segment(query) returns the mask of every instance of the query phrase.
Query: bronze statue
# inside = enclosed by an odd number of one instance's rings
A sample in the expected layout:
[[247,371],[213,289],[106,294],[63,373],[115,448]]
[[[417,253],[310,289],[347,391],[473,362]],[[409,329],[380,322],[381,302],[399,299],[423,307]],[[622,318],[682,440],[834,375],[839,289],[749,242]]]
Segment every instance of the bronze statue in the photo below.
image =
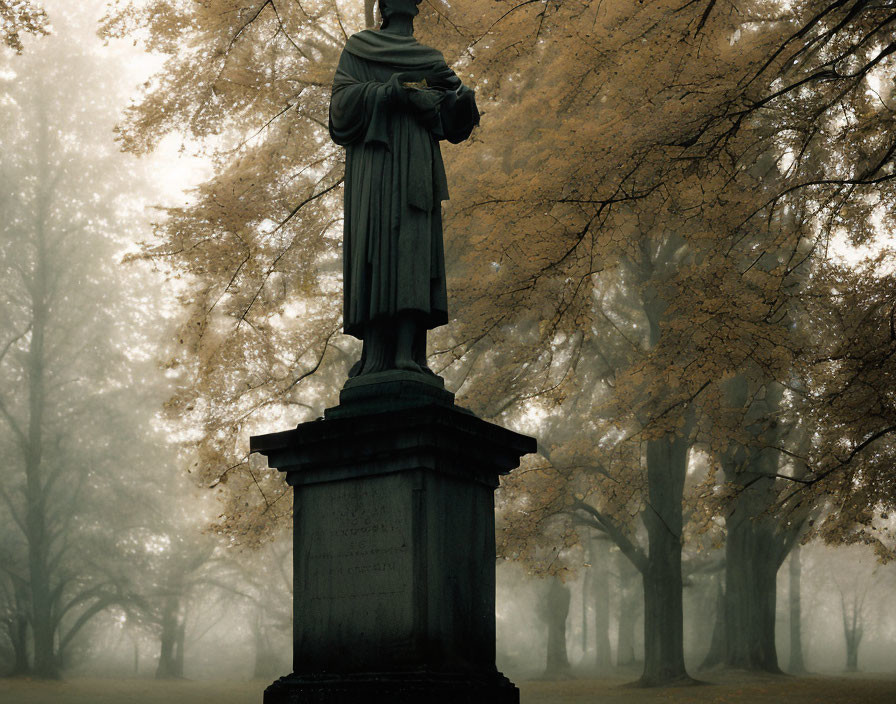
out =
[[331,98],[329,127],[332,140],[346,148],[344,243],[344,331],[364,341],[362,356],[349,376],[393,369],[429,373],[426,363],[426,331],[447,323],[447,298],[440,201],[448,199],[447,183],[438,141],[445,139],[455,144],[466,139],[480,120],[472,90],[463,85],[438,51],[417,42],[412,33],[419,0],[379,0],[382,28],[361,31],[348,39],[338,65]]

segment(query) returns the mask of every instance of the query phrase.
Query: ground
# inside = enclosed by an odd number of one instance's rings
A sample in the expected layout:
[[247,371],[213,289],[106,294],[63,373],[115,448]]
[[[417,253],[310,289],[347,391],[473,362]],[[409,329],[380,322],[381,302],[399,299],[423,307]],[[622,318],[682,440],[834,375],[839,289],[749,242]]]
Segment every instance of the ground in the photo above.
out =
[[[710,683],[693,687],[652,689],[648,690],[626,687],[623,678],[579,679],[560,682],[520,681],[521,704],[692,704],[892,704],[896,701],[896,678],[871,675],[792,677],[757,677],[734,673],[711,673]],[[137,679],[78,679],[48,683],[22,679],[0,679],[0,703],[9,704],[156,704],[261,704],[261,694],[266,684],[262,682],[194,681],[161,682]]]

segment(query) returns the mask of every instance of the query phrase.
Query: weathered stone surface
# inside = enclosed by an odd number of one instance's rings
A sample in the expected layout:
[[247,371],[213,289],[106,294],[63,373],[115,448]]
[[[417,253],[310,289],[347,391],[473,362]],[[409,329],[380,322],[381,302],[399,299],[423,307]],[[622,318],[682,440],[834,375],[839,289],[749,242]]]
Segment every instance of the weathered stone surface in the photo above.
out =
[[266,455],[270,465],[284,471],[295,490],[294,543],[294,673],[271,686],[265,696],[266,704],[286,702],[508,702],[518,702],[518,691],[495,667],[494,490],[500,476],[518,465],[520,456],[536,449],[534,440],[486,422],[450,403],[450,396],[414,394],[414,384],[405,379],[390,379],[328,410],[324,419],[302,424],[294,430],[252,438],[252,449]]
[[414,522],[411,490],[404,475],[394,474],[368,478],[307,485],[298,492],[295,515],[297,536],[294,593],[296,612],[294,655],[295,672],[344,671],[361,671],[380,665],[383,660],[410,662],[413,656],[414,613],[416,604],[408,596],[413,594],[415,577],[413,556]]

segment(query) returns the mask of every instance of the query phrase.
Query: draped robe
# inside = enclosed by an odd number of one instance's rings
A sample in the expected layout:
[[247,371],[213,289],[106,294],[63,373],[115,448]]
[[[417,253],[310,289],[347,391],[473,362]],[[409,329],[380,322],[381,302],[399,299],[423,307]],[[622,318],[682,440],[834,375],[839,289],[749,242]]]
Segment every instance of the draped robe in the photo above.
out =
[[[480,119],[472,90],[464,86],[438,51],[420,44],[411,36],[400,36],[376,30],[365,30],[350,37],[338,63],[330,104],[329,127],[333,141],[346,148],[343,257],[344,289],[344,331],[363,340],[365,325],[376,318],[393,318],[401,311],[414,312],[427,330],[448,322],[441,202],[449,197],[444,167],[438,142],[443,138],[455,143],[466,139]],[[426,91],[437,104],[435,119],[411,107],[397,107],[392,93],[397,86],[389,81],[395,73],[407,81],[425,80],[439,92]]]

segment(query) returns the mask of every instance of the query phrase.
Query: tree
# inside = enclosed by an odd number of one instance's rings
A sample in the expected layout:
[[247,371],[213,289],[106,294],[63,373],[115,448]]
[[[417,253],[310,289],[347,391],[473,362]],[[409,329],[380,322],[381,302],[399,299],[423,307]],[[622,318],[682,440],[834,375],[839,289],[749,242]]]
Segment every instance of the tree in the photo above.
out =
[[[231,610],[226,604],[236,604],[248,598],[247,579],[225,555],[223,542],[217,536],[204,533],[204,516],[214,499],[195,486],[185,472],[178,472],[175,464],[153,478],[152,487],[142,496],[142,509],[129,526],[123,527],[118,547],[128,586],[127,598],[119,604],[133,637],[146,633],[152,638],[155,661],[154,674],[157,679],[179,679],[184,677],[188,648]],[[216,605],[211,615],[203,611],[202,606],[210,603]]]
[[[684,482],[687,466],[687,444],[684,453],[685,462],[660,481],[653,479],[653,487],[667,487],[666,478],[682,480],[672,493],[672,503],[663,504],[648,494],[647,486],[651,459],[642,460],[639,448],[602,448],[587,431],[595,431],[584,418],[580,423],[574,414],[561,412],[557,417],[568,432],[576,428],[575,440],[562,450],[541,449],[541,454],[549,459],[550,466],[532,468],[511,476],[503,487],[512,497],[501,509],[504,523],[499,539],[502,553],[524,561],[537,560],[539,553],[548,553],[548,545],[572,545],[580,542],[583,531],[595,531],[612,540],[640,574],[644,590],[645,626],[645,664],[642,684],[688,678],[684,667],[681,558]],[[674,545],[657,534],[659,526],[650,524],[653,510],[665,510],[659,522],[664,531],[680,530]],[[636,521],[641,522],[644,534],[639,536]],[[639,465],[643,467],[640,473],[632,470]],[[653,458],[654,467],[660,464]]]
[[[642,385],[664,404],[644,415],[655,428],[657,419],[675,420],[681,416],[667,413],[697,393],[707,417],[714,417],[713,407],[723,404],[724,387],[717,383],[747,371],[759,388],[779,380],[792,386],[790,360],[807,361],[805,331],[781,325],[783,314],[802,296],[807,303],[820,294],[807,291],[804,263],[811,261],[823,271],[825,258],[813,244],[831,237],[823,219],[816,230],[811,218],[823,212],[832,219],[846,217],[845,208],[852,186],[876,188],[890,180],[889,153],[879,110],[862,114],[860,133],[873,136],[883,160],[869,162],[871,181],[843,174],[843,162],[823,158],[825,141],[813,125],[798,127],[793,154],[803,155],[785,169],[777,166],[782,147],[774,140],[805,116],[818,121],[827,111],[843,108],[847,95],[853,106],[866,104],[862,77],[890,55],[862,45],[881,28],[877,20],[886,20],[886,13],[868,3],[853,3],[849,11],[808,4],[798,7],[785,23],[769,17],[761,33],[753,26],[755,44],[741,45],[745,61],[732,68],[748,72],[742,79],[731,75],[732,81],[676,80],[676,85],[706,86],[706,105],[693,107],[698,113],[706,109],[696,132],[682,124],[682,139],[677,141],[666,112],[666,141],[647,142],[644,148],[656,151],[675,144],[684,150],[658,165],[645,159],[654,174],[627,192],[626,209],[640,215],[628,229],[645,242],[644,223],[669,228],[679,236],[679,253],[670,276],[635,279],[648,294],[655,290],[653,318],[661,311],[659,344],[645,361],[632,367],[648,381]],[[503,179],[488,177],[468,185],[482,193],[481,210],[501,213],[472,215],[472,208],[463,209],[467,231],[490,230],[488,223],[497,220],[517,222],[509,237],[501,237],[484,257],[480,250],[468,258],[471,264],[492,262],[494,271],[480,271],[468,275],[491,289],[479,296],[481,300],[502,299],[501,317],[518,305],[548,319],[544,343],[533,346],[548,360],[557,356],[551,345],[559,328],[572,340],[575,325],[592,324],[586,301],[563,295],[566,290],[593,292],[585,283],[598,265],[624,257],[626,242],[601,246],[601,219],[617,205],[607,188],[585,200],[580,195],[583,183],[616,186],[615,179],[582,177],[592,165],[582,163],[584,154],[601,168],[609,159],[618,174],[632,174],[605,153],[593,160],[594,147],[579,143],[577,131],[587,132],[587,127],[577,124],[568,142],[549,142],[550,152],[536,139],[514,152],[512,166],[496,170]],[[526,88],[530,94],[535,75],[543,79],[554,94],[573,84],[576,92],[570,101],[593,96],[580,83],[544,68],[544,59],[555,59],[548,51],[536,57],[542,64]],[[829,74],[838,87],[797,95],[797,88],[820,81],[831,57],[854,56],[860,68],[856,73],[835,70]],[[749,412],[749,403],[729,418],[729,428],[703,436],[712,450],[723,455],[729,444],[738,445],[735,434]],[[781,90],[756,84],[764,72],[786,54],[796,58],[793,79],[782,80]],[[568,249],[556,244],[558,257],[520,256],[547,237],[545,231],[555,231],[554,242],[569,241]],[[772,447],[753,441],[754,453],[777,472],[778,452],[792,454],[794,449]],[[684,169],[679,178],[668,178],[677,172],[676,161],[689,155],[699,178],[692,193],[681,187],[694,172]],[[616,393],[624,409],[640,402],[631,392],[640,388],[622,384],[616,378]],[[693,26],[707,38],[722,27],[707,23],[716,4],[709,3],[705,14]],[[836,45],[841,54],[800,48],[802,41]],[[650,210],[665,213],[661,221],[640,209],[655,192],[658,198]],[[855,150],[861,149],[851,124],[840,135]],[[561,208],[584,200],[590,210],[570,215]],[[485,344],[494,344],[503,334],[499,318]],[[505,326],[507,344],[517,344],[518,328]],[[817,373],[807,375],[803,388],[819,389]],[[743,32],[730,27],[730,46],[740,42]],[[825,451],[829,452],[844,437],[835,430]],[[763,257],[766,250],[780,261],[780,252],[788,253],[779,266]],[[788,209],[813,211],[806,219],[792,217]],[[552,315],[555,309],[575,322],[564,330],[563,319]],[[677,228],[668,213],[688,213]],[[660,251],[663,240],[655,235],[649,253]],[[579,69],[591,82],[595,69],[587,64]],[[757,493],[745,491],[739,515],[744,514],[748,497]],[[609,81],[594,77],[596,88],[602,92]],[[861,209],[848,213],[859,225],[863,217]],[[825,287],[831,281],[822,275],[811,283]],[[649,117],[630,120],[636,125],[650,125]],[[765,579],[764,595],[773,590],[773,580]],[[801,504],[812,505],[813,497],[802,493]],[[479,343],[474,331],[483,327],[477,322],[468,339]],[[765,500],[765,509],[776,502],[774,492]],[[846,164],[861,163],[853,150]],[[555,164],[559,173],[535,164]],[[727,205],[723,210],[713,203],[714,196]],[[511,182],[531,178],[524,188]],[[759,214],[766,217],[765,225],[753,221]],[[724,173],[729,174],[721,184],[713,180]],[[629,107],[629,114],[638,115],[637,104]],[[516,113],[506,123],[520,124]],[[654,192],[643,183],[662,185]],[[740,528],[751,528],[752,522],[739,522]],[[711,66],[715,57],[707,56],[704,65]],[[790,482],[801,480],[800,474],[787,477]],[[536,101],[545,101],[545,93],[537,93]],[[880,439],[873,433],[865,433],[866,439]],[[684,91],[686,98],[697,93],[693,89]],[[742,93],[744,84],[756,95]],[[662,22],[663,32],[675,24]],[[794,108],[805,99],[806,109]],[[563,174],[575,172],[574,182]],[[753,48],[766,56],[750,55]],[[542,301],[560,301],[558,307]],[[793,26],[803,28],[789,35]],[[640,36],[649,42],[649,32]],[[802,408],[803,418],[811,412]],[[731,68],[731,58],[723,60]],[[768,618],[757,620],[768,625]]]
[[806,465],[805,474],[792,478],[793,484],[781,498],[787,506],[797,508],[814,500],[827,507],[811,534],[830,544],[868,544],[882,560],[893,559],[893,544],[881,540],[873,526],[876,517],[891,510],[896,500],[890,480],[895,450],[893,434],[896,419],[893,389],[895,340],[893,314],[896,303],[896,281],[889,268],[893,252],[884,248],[878,255],[856,267],[833,263],[822,272],[827,276],[811,288],[807,318],[819,336],[818,347],[802,364],[802,376],[814,383],[804,412],[807,426],[817,430],[812,442],[796,459]]
[[[854,553],[850,555],[841,555],[841,563],[845,568],[842,574],[831,575],[836,588],[845,646],[845,671],[856,673],[859,669],[859,650],[869,625],[867,598],[869,591],[873,589],[878,581],[877,566],[869,570],[867,564],[860,560],[859,554]],[[867,557],[867,553],[860,556]]]
[[843,629],[846,646],[846,672],[858,672],[858,654],[864,631],[862,612],[864,601],[864,594],[854,593],[848,601],[846,597],[841,591],[841,602]]
[[[116,560],[118,534],[109,518],[120,503],[133,502],[140,488],[135,476],[120,474],[122,464],[137,471],[151,461],[148,403],[139,388],[146,385],[146,367],[140,363],[140,321],[126,292],[140,290],[133,278],[117,268],[124,234],[128,232],[129,207],[119,199],[121,180],[109,172],[108,143],[104,144],[98,96],[115,93],[116,88],[97,67],[101,59],[79,47],[78,34],[89,30],[91,7],[59,8],[55,15],[71,29],[71,35],[51,37],[6,65],[14,80],[4,79],[7,118],[3,125],[3,220],[0,229],[0,443],[6,451],[0,495],[4,525],[12,526],[16,537],[3,546],[14,554],[1,565],[12,623],[9,628],[18,671],[28,670],[40,677],[58,677],[83,627],[101,611],[127,598],[127,588]],[[90,75],[89,89],[79,78]],[[31,662],[24,643],[31,642]]]
[[[221,169],[197,191],[194,204],[169,209],[147,251],[158,265],[178,277],[188,271],[189,284],[181,297],[185,317],[166,367],[180,378],[168,409],[173,420],[197,430],[195,477],[217,488],[228,503],[221,526],[251,542],[275,534],[291,517],[290,497],[277,473],[248,458],[247,436],[286,411],[293,420],[317,418],[325,399],[334,395],[332,379],[345,372],[353,345],[339,336],[338,291],[333,281],[337,267],[338,191],[342,181],[340,151],[324,136],[329,85],[345,30],[333,4],[300,5],[268,1],[246,8],[227,0],[192,5],[165,4],[162,12],[149,12],[136,5],[126,4],[106,19],[107,36],[145,31],[148,50],[171,55],[170,71],[147,85],[142,101],[128,110],[119,134],[123,148],[136,153],[150,152],[167,133],[181,131],[196,140],[221,140],[222,153],[212,156]],[[184,45],[192,46],[192,59],[182,62]],[[239,153],[236,162],[225,155]]]
[[[484,117],[477,138],[447,156],[453,198],[446,210],[446,251],[456,319],[433,340],[433,362],[472,409],[487,417],[523,425],[527,410],[589,419],[555,441],[544,435],[550,481],[529,480],[552,492],[540,504],[539,515],[568,512],[567,498],[588,498],[574,510],[613,538],[644,576],[646,684],[684,680],[681,613],[681,555],[689,455],[697,446],[721,461],[747,447],[750,458],[778,469],[793,448],[760,430],[749,403],[733,409],[724,384],[744,375],[751,389],[784,387],[799,398],[788,411],[803,424],[823,429],[798,460],[802,469],[781,479],[781,515],[850,494],[847,511],[826,512],[816,531],[836,540],[859,539],[876,507],[893,501],[878,479],[891,456],[892,398],[887,392],[893,346],[886,313],[893,299],[891,278],[833,264],[829,246],[841,227],[855,232],[854,242],[878,241],[893,209],[893,150],[884,77],[894,58],[890,9],[868,0],[792,2],[785,8],[760,2],[497,3],[468,0],[451,6],[429,5],[419,25],[441,33],[435,43],[479,90]],[[339,335],[335,278],[341,162],[325,135],[328,74],[343,36],[362,19],[325,2],[301,8],[270,0],[245,8],[217,0],[154,14],[129,5],[109,20],[109,32],[145,31],[149,49],[170,55],[165,71],[127,115],[120,136],[126,149],[145,152],[169,132],[182,132],[206,144],[217,160],[216,173],[189,207],[172,210],[147,254],[189,279],[181,350],[171,358],[187,380],[171,407],[199,428],[200,471],[229,498],[223,529],[251,539],[286,517],[280,480],[246,458],[245,436],[266,419],[310,420],[333,394],[355,347]],[[633,541],[640,515],[648,549]],[[533,525],[531,512],[515,522],[525,534]]]
[[[480,303],[500,297],[500,306],[466,312],[446,354],[471,356],[478,353],[467,343],[500,344],[499,334],[512,337],[520,326],[500,323],[534,309],[545,321],[532,354],[548,349],[555,333],[581,331],[594,270],[613,267],[620,255],[662,271],[663,259],[652,262],[648,242],[660,247],[681,275],[671,291],[710,290],[710,280],[723,273],[723,293],[709,317],[683,315],[668,333],[695,329],[710,336],[708,322],[759,333],[769,310],[777,310],[780,298],[762,299],[765,288],[775,295],[785,280],[751,271],[743,273],[724,268],[729,247],[742,245],[741,224],[812,190],[857,186],[836,178],[800,185],[806,170],[837,166],[823,158],[809,159],[808,151],[784,175],[756,190],[755,177],[737,165],[763,155],[774,164],[781,154],[800,154],[798,142],[781,144],[782,125],[795,118],[792,107],[800,85],[820,86],[836,97],[835,83],[857,97],[863,77],[882,66],[890,54],[873,54],[857,74],[823,73],[827,57],[801,48],[823,42],[858,57],[887,26],[877,26],[882,9],[863,1],[849,8],[802,2],[782,16],[762,6],[737,16],[727,2],[612,10],[577,2],[542,11],[531,5],[485,11],[472,1],[449,12],[430,8],[432,22],[453,28],[442,41],[450,56],[478,66],[474,79],[492,79],[480,87],[491,113],[480,142],[457,151],[454,170],[481,177],[455,180],[463,205],[447,212],[454,232],[482,232],[462,259],[454,247],[455,271],[483,284],[464,300]],[[216,180],[202,191],[195,207],[172,212],[172,220],[160,230],[159,254],[205,281],[205,308],[197,297],[188,299],[200,338],[208,331],[208,315],[232,319],[234,348],[258,311],[253,334],[258,340],[279,341],[280,327],[261,324],[279,306],[286,311],[300,289],[277,289],[271,279],[299,281],[310,290],[322,284],[310,279],[332,256],[332,244],[322,233],[333,223],[325,215],[339,181],[339,154],[322,137],[328,77],[342,35],[361,17],[342,15],[328,4],[303,12],[285,3],[261,2],[252,11],[228,12],[225,0],[188,8],[166,6],[166,12],[143,11],[129,4],[108,19],[107,32],[123,33],[143,28],[148,36],[147,48],[175,55],[172,28],[190,27],[188,39],[196,51],[170,62],[163,83],[151,84],[142,102],[130,110],[121,134],[125,148],[144,152],[170,131],[182,130],[200,140],[227,133],[235,150],[223,145]],[[245,390],[211,388],[232,406],[244,395],[255,395],[258,412],[294,391],[294,376],[271,379],[263,393],[251,381]],[[514,156],[502,155],[509,141],[491,135],[518,135],[538,105],[557,106],[555,132],[513,140]],[[779,334],[766,344],[756,334],[747,346],[767,367],[782,368],[787,350]],[[675,86],[692,84],[697,90],[669,89],[670,76],[639,67],[655,66],[657,53],[681,55]],[[613,115],[628,114],[639,127],[621,139],[602,137],[593,125],[615,125]],[[710,359],[680,377],[682,389],[699,390],[706,377],[719,370]],[[814,158],[823,153],[827,143],[817,131],[794,129]],[[658,296],[661,287],[643,283],[651,292],[655,317],[671,302],[692,297]],[[289,164],[318,164],[311,181],[289,178]],[[812,118],[817,122],[837,107],[814,93],[806,98],[824,109]],[[801,231],[787,230],[774,238],[775,248],[785,249]],[[680,259],[683,245],[709,247],[706,256]],[[866,132],[881,136],[879,113],[870,116]],[[649,80],[635,92],[625,91],[633,74]],[[468,167],[489,152],[489,172]],[[782,66],[791,82],[772,88]],[[592,36],[602,36],[602,54],[593,53]],[[210,232],[230,232],[224,243],[207,237]],[[620,77],[613,57],[624,58],[627,71]],[[726,352],[727,368],[738,366],[738,355]],[[185,361],[199,350],[185,339]],[[594,103],[603,86],[619,86]],[[534,53],[510,48],[535,43]],[[553,322],[545,301],[562,315]],[[320,321],[313,312],[306,322],[315,327]],[[529,70],[539,60],[548,70]],[[511,258],[509,252],[527,252],[529,256]],[[268,66],[262,73],[244,67]]]
[[[799,3],[784,15],[766,14],[757,7],[746,29],[718,3],[708,3],[692,18],[651,6],[651,21],[608,13],[615,23],[594,62],[570,61],[565,43],[589,53],[588,35],[561,33],[552,41],[549,27],[573,6],[544,12],[538,37],[545,50],[520,56],[519,63],[540,61],[539,70],[519,71],[526,80],[511,91],[520,103],[501,103],[502,115],[483,123],[483,149],[488,149],[487,131],[514,133],[526,112],[539,115],[536,105],[563,105],[549,139],[518,140],[512,156],[491,153],[492,173],[463,182],[472,204],[458,209],[463,231],[501,233],[470,251],[465,278],[483,283],[466,305],[499,300],[498,315],[483,307],[480,317],[467,316],[469,334],[455,334],[452,355],[476,354],[469,344],[518,344],[518,328],[501,324],[520,310],[534,311],[543,339],[528,356],[543,363],[529,365],[532,375],[558,354],[551,346],[564,332],[568,340],[591,323],[594,269],[618,269],[621,257],[648,263],[652,252],[662,252],[663,233],[674,232],[667,248],[678,251],[671,273],[636,280],[662,314],[660,344],[644,364],[634,366],[663,405],[647,417],[675,420],[666,410],[696,392],[703,408],[711,410],[724,392],[716,382],[747,371],[761,385],[775,380],[792,386],[792,363],[819,360],[813,370],[806,364],[803,390],[823,388],[826,363],[836,372],[843,357],[809,353],[811,345],[832,346],[834,337],[854,351],[852,334],[807,340],[806,329],[829,330],[817,319],[790,329],[782,318],[825,304],[821,289],[855,289],[844,281],[854,275],[834,266],[844,280],[836,284],[826,246],[842,223],[850,223],[862,243],[880,238],[887,226],[872,226],[871,212],[892,198],[892,159],[883,104],[865,89],[891,60],[888,13],[871,2],[843,3]],[[873,326],[877,360],[889,359],[885,315],[889,284],[879,276],[861,291],[872,313],[853,316],[857,308],[833,305],[843,322]],[[675,80],[637,67],[651,53],[675,35],[684,52],[693,35],[703,58],[683,57]],[[636,132],[608,145],[588,124],[610,124],[620,112],[631,117],[623,126]],[[875,427],[856,434],[851,446],[865,450],[864,440],[885,446],[889,415],[874,413]],[[824,473],[816,462],[844,439],[836,422],[823,423],[833,434],[813,449],[808,474]],[[642,78],[636,91],[613,93],[613,69],[623,64]],[[841,387],[835,382],[815,413],[804,407],[802,416],[827,414]],[[625,48],[625,60],[602,62],[617,35]],[[845,110],[852,118],[842,129],[827,132],[833,113]],[[650,134],[658,104],[663,106],[662,136]],[[676,123],[677,108],[690,101],[688,118]],[[716,429],[714,449],[730,436]],[[646,243],[647,257],[638,257],[638,243]],[[674,381],[675,387],[660,388],[660,380]],[[876,380],[888,378],[878,363]],[[497,231],[494,222],[515,223]],[[619,384],[617,396],[633,389]],[[711,73],[723,65],[727,75]]]
[[727,382],[729,402],[739,413],[747,407],[745,444],[732,444],[720,457],[724,478],[733,494],[723,498],[724,505],[720,507],[726,521],[725,552],[725,585],[721,605],[724,610],[720,660],[727,667],[780,673],[775,643],[775,632],[778,570],[801,535],[810,514],[807,510],[786,512],[782,517],[774,509],[781,491],[780,464],[788,424],[785,416],[784,387],[774,382],[751,391],[749,381],[741,375]]
[[801,596],[801,566],[799,544],[791,551],[789,563],[789,587],[788,591],[789,611],[790,653],[788,671],[792,674],[803,674],[807,671],[802,646],[802,619]]
[[569,615],[571,594],[569,587],[558,578],[550,576],[546,578],[547,584],[542,598],[540,616],[546,627],[547,635],[546,662],[544,676],[549,679],[569,678],[571,668],[567,652],[567,623]]
[[617,612],[618,624],[616,648],[616,667],[629,667],[637,663],[640,659],[636,653],[635,640],[635,630],[638,617],[639,602],[643,604],[643,597],[639,598],[638,589],[637,571],[621,551],[616,551],[616,559],[619,602]]
[[610,591],[611,563],[609,547],[609,541],[600,539],[591,541],[588,558],[592,565],[597,564],[598,570],[592,570],[594,577],[591,587],[595,609],[595,654],[594,665],[597,672],[604,673],[610,671],[612,660],[610,642]]
[[250,601],[250,627],[255,647],[255,660],[253,670],[253,679],[272,679],[280,675],[290,665],[283,655],[289,653],[289,648],[281,645],[291,638],[293,622],[292,605],[292,544],[288,541],[273,544],[269,550],[261,551],[252,565],[246,566],[250,556],[243,554],[238,557],[241,581]]

